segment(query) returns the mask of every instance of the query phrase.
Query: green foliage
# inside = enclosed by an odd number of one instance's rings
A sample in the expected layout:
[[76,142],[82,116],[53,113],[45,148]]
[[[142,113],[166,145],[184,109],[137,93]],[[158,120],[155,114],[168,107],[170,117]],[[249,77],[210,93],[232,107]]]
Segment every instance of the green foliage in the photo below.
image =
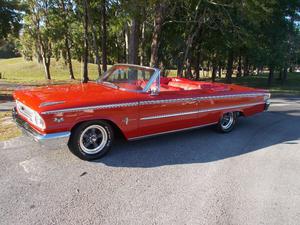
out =
[[17,36],[19,31],[21,27],[21,15],[19,11],[22,7],[20,6],[20,2],[17,0],[0,0],[0,40],[7,37],[10,33]]
[[[23,19],[24,27],[21,37],[20,46],[21,51],[27,59],[39,58],[42,53],[41,44],[44,48],[44,54],[57,60],[63,58],[66,63],[68,47],[72,58],[81,61],[85,51],[83,22],[84,12],[84,2],[88,2],[89,20],[88,18],[89,62],[95,62],[96,55],[95,51],[101,56],[103,49],[107,50],[109,64],[120,62],[127,62],[129,53],[136,50],[128,48],[128,38],[131,34],[130,29],[133,20],[138,21],[137,37],[139,62],[149,66],[151,55],[151,44],[154,39],[156,5],[164,3],[167,8],[163,11],[162,26],[158,41],[158,59],[165,67],[175,69],[179,67],[192,71],[200,67],[211,70],[213,68],[232,69],[233,73],[238,69],[246,75],[255,69],[272,68],[277,71],[297,67],[300,62],[300,36],[299,32],[300,8],[300,0],[230,0],[145,0],[141,1],[131,0],[36,0],[25,0],[21,2],[28,7]],[[107,14],[107,33],[103,33],[102,7],[105,3]],[[105,35],[107,40],[103,46],[102,40]],[[64,43],[67,37],[69,46]],[[1,4],[8,1],[0,0]],[[192,80],[196,76],[189,76]],[[188,60],[191,65],[186,64]]]
[[10,58],[19,57],[20,55],[20,54],[17,49],[18,41],[14,39],[10,38],[8,40],[4,41],[3,42],[2,46],[0,46],[0,58]]

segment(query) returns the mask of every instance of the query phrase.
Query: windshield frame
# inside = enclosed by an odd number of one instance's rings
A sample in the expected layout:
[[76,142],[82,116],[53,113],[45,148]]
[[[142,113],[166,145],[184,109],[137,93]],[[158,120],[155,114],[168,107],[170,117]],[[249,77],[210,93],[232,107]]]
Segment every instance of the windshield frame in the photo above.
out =
[[[159,92],[160,84],[160,71],[158,68],[154,68],[150,67],[137,65],[131,64],[114,64],[113,66],[104,73],[102,77],[98,78],[96,82],[102,84],[107,81],[104,80],[111,75],[114,70],[115,72],[115,68],[122,67],[130,67],[138,69],[144,69],[148,71],[152,69],[153,73],[150,78],[143,90],[131,90],[119,87],[118,89],[127,91],[132,92],[139,92],[148,93],[152,85],[155,81],[156,80],[158,80],[157,84],[157,88]],[[112,88],[114,88],[113,86]]]

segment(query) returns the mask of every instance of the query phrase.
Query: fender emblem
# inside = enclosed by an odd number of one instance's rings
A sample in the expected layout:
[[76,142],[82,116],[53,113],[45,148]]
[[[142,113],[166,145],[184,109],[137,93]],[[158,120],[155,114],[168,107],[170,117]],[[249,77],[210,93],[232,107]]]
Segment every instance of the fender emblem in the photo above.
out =
[[127,117],[126,117],[121,121],[124,122],[127,126],[129,122],[129,118]]

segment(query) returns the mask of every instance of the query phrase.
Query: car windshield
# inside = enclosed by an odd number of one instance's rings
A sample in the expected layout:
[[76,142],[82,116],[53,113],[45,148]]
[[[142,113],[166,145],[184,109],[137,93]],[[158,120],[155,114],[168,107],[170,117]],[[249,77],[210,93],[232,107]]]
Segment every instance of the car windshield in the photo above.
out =
[[155,78],[156,70],[152,68],[140,66],[130,65],[114,65],[105,73],[103,77],[98,80],[98,83],[114,88],[132,91],[144,91],[148,88],[150,87],[150,81],[152,84],[152,86],[155,82]]

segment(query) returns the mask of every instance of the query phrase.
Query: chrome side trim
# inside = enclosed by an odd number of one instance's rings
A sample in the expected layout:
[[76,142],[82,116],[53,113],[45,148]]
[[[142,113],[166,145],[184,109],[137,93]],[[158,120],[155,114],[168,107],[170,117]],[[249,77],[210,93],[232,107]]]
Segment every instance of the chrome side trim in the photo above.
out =
[[75,112],[89,110],[108,109],[126,107],[131,107],[141,105],[151,105],[155,104],[172,103],[191,101],[195,101],[219,99],[233,98],[246,97],[250,97],[265,96],[265,94],[263,93],[250,93],[248,94],[239,94],[231,95],[211,96],[200,97],[184,98],[171,99],[157,100],[150,100],[137,102],[119,103],[114,104],[100,105],[84,107],[72,108],[56,110],[52,110],[43,112],[40,113],[44,115],[60,113],[71,112]]
[[138,102],[132,102],[130,103],[125,103],[113,104],[101,105],[86,107],[70,108],[68,109],[54,110],[42,112],[40,113],[44,115],[51,114],[61,113],[70,112],[74,112],[90,110],[107,109],[119,108],[124,107],[129,107],[138,106]]
[[254,97],[265,96],[265,94],[263,93],[250,93],[246,94],[242,94],[226,95],[205,96],[203,97],[183,98],[169,99],[160,100],[156,100],[142,101],[141,100],[140,105],[148,105],[166,103],[175,103],[180,102],[191,101],[200,100],[198,101],[207,100],[224,99],[228,98],[232,98],[249,97]]
[[174,117],[178,116],[182,116],[194,114],[201,113],[217,111],[232,109],[247,107],[251,107],[252,106],[264,104],[264,102],[258,102],[256,103],[249,104],[235,105],[237,106],[222,107],[212,108],[201,110],[186,112],[176,113],[172,114],[168,114],[158,115],[147,117],[140,118],[140,120],[149,120],[158,119]]
[[199,113],[199,111],[191,111],[189,112],[185,112],[170,114],[159,115],[147,117],[142,118],[139,120],[150,120],[157,119],[168,118],[172,117],[181,116],[190,115]]
[[189,127],[190,128],[185,128],[169,131],[163,132],[152,134],[130,138],[127,140],[131,141],[147,138],[159,135],[174,133],[182,131],[190,130],[200,128],[209,126],[217,124],[219,122],[213,122],[215,123],[211,123],[197,126]]
[[264,104],[264,102],[256,102],[258,103],[244,104],[234,106],[224,107],[214,108],[202,110],[199,110],[199,113],[202,113],[214,111],[226,110],[231,109],[241,108],[254,106]]

